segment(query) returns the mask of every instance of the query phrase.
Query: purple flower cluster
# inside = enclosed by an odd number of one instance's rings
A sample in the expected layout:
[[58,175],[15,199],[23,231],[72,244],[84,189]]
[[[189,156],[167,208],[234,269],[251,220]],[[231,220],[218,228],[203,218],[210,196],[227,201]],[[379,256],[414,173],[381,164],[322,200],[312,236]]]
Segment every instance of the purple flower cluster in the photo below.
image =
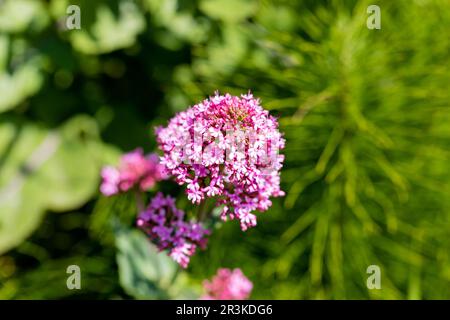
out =
[[160,164],[159,158],[155,153],[147,156],[144,155],[142,149],[137,149],[122,156],[118,168],[110,166],[107,166],[103,168],[101,173],[102,179],[100,190],[104,195],[109,196],[123,192],[129,191],[131,189],[136,187],[141,191],[145,191],[153,187],[157,182],[166,179],[166,172],[164,166]]
[[184,268],[189,264],[190,258],[195,252],[197,247],[206,248],[207,236],[210,232],[199,223],[185,221],[185,215],[183,211],[176,208],[174,199],[169,196],[164,197],[162,193],[158,193],[151,201],[146,210],[140,213],[137,219],[137,223],[138,227],[144,230],[154,244],[161,250],[169,250],[169,256]]
[[247,279],[240,269],[231,270],[226,268],[222,268],[218,270],[217,275],[214,276],[211,281],[206,280],[203,285],[206,293],[201,299],[206,300],[244,300],[249,297],[253,288],[253,285],[251,281]]
[[278,129],[278,121],[261,107],[259,99],[255,99],[251,93],[241,96],[221,95],[217,94],[178,114],[171,119],[167,127],[156,129],[158,145],[164,153],[161,162],[175,178],[180,185],[186,184],[187,198],[197,205],[209,197],[216,197],[217,206],[224,206],[221,216],[223,220],[238,218],[243,231],[256,225],[256,216],[252,213],[254,210],[265,211],[272,205],[270,197],[284,196],[284,192],[280,190],[280,170],[285,157],[278,152],[284,148],[285,141]]

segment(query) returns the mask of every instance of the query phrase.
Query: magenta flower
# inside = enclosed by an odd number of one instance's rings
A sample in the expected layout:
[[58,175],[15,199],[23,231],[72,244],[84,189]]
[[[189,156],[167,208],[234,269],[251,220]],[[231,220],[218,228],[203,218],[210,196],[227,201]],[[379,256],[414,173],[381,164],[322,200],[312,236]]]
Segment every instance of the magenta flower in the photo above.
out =
[[157,182],[166,178],[166,171],[163,165],[159,164],[159,159],[156,154],[144,155],[142,149],[137,149],[122,156],[118,168],[107,166],[103,168],[101,173],[102,179],[100,190],[104,195],[109,196],[122,192],[126,192],[135,187],[141,191],[145,191],[153,187]]
[[198,223],[185,221],[185,216],[184,212],[176,208],[174,199],[169,196],[165,197],[162,193],[158,193],[151,201],[146,210],[140,213],[137,219],[137,226],[141,229],[146,232],[152,242],[161,250],[169,250],[169,256],[184,268],[188,266],[191,257],[196,251],[197,247],[204,249],[207,243],[207,237],[211,232]]
[[251,281],[247,279],[239,268],[232,270],[225,268],[223,268],[218,270],[217,274],[213,277],[211,281],[206,280],[203,285],[206,292],[206,294],[200,298],[206,300],[243,300],[248,299],[254,286]]
[[217,206],[224,206],[221,216],[223,220],[236,218],[240,221],[241,229],[245,230],[256,225],[256,216],[252,213],[256,210],[265,211],[273,204],[269,198],[283,196],[284,192],[280,190],[280,170],[285,157],[278,152],[284,148],[285,141],[278,129],[278,121],[260,106],[260,101],[249,94],[238,97],[227,94],[216,95],[176,115],[165,128],[159,127],[156,131],[158,144],[164,154],[160,161],[181,185],[187,185],[186,193],[189,200],[196,205],[208,198],[215,197]]

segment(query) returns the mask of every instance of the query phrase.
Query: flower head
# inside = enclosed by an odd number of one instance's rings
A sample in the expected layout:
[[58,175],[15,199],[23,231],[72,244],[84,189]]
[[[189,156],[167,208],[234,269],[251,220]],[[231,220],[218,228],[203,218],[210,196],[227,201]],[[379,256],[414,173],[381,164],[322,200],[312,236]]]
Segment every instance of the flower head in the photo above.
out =
[[253,288],[252,282],[245,277],[245,276],[239,268],[232,270],[223,268],[218,270],[217,274],[213,277],[211,281],[206,280],[203,285],[206,293],[202,298],[204,300],[243,300],[248,299]]
[[169,250],[169,256],[184,268],[188,266],[191,257],[195,252],[197,247],[206,248],[207,236],[210,232],[198,223],[185,221],[185,216],[184,212],[176,208],[174,199],[169,196],[165,197],[162,193],[158,193],[151,201],[146,210],[140,213],[137,219],[137,226],[146,232],[152,242],[161,250]]
[[166,171],[164,166],[159,163],[159,159],[156,154],[144,155],[142,149],[137,149],[122,156],[118,168],[107,166],[103,168],[101,173],[102,179],[102,183],[99,190],[106,196],[110,196],[121,192],[125,192],[135,187],[144,192],[154,186],[157,182],[166,178]]
[[158,144],[164,154],[161,161],[180,185],[187,185],[186,192],[189,200],[197,205],[209,197],[217,197],[217,206],[223,206],[222,220],[239,218],[242,231],[256,225],[256,217],[252,212],[256,210],[265,212],[271,205],[270,198],[285,195],[280,189],[280,170],[285,157],[278,152],[284,148],[285,141],[278,129],[278,121],[261,107],[259,99],[255,99],[251,93],[240,97],[217,94],[173,117],[166,128],[159,127],[156,131]]

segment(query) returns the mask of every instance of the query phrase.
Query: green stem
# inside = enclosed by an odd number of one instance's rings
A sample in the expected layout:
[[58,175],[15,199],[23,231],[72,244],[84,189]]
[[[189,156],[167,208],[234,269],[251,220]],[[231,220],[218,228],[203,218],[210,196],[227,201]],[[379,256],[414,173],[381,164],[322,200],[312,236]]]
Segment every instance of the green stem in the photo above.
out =
[[200,203],[198,209],[197,213],[198,221],[201,222],[206,222],[204,221],[211,217],[212,213],[211,201],[207,201],[210,199],[205,199],[204,201]]
[[135,193],[136,204],[138,211],[138,213],[143,212],[145,209],[144,201],[143,200],[142,193],[138,190],[136,190]]

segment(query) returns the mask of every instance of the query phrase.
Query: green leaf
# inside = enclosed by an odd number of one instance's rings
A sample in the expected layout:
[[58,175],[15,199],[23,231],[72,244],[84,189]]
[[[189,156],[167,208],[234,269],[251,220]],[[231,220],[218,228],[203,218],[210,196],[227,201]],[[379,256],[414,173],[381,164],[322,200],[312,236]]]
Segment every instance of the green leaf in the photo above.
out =
[[[42,58],[33,53],[30,49],[26,47],[26,42],[19,40],[11,40],[7,35],[0,35],[0,97],[0,113],[10,110],[20,103],[26,98],[36,93],[41,87],[43,80],[41,69],[42,63]],[[17,57],[26,60],[14,68],[9,72],[7,72],[7,67],[10,62],[8,58],[9,51]]]
[[[130,47],[135,44],[137,36],[145,29],[146,22],[140,9],[133,1],[127,0],[122,0],[117,3],[113,3],[109,1],[87,1],[80,0],[69,2],[73,5],[79,5],[81,14],[80,20],[81,22],[81,30],[70,30],[68,36],[74,48],[82,53],[91,54],[101,54],[124,48]],[[65,16],[65,11],[69,3],[68,1],[64,1],[65,5],[56,2],[53,6],[54,15],[58,17]]]
[[124,228],[116,222],[115,228],[116,246],[118,250],[117,257],[117,261],[119,268],[120,283],[127,293],[135,298],[146,299],[195,298],[195,290],[186,284],[186,275],[179,271],[178,265],[164,252],[158,252],[158,249],[150,243],[146,236],[141,231]]
[[[101,156],[107,157],[110,153],[107,146],[99,147],[98,137],[84,135],[88,134],[83,129],[94,123],[86,117],[78,117],[70,121],[57,130],[48,130],[29,123],[13,122],[0,123],[0,173],[0,254],[16,246],[33,232],[39,224],[43,215],[47,210],[60,211],[72,210],[81,206],[97,192],[100,166],[104,163]],[[74,124],[80,130],[75,135]]]
[[183,41],[180,40],[188,41],[194,43],[198,43],[205,40],[209,29],[209,21],[195,18],[193,8],[184,7],[181,0],[168,0],[164,1],[154,0],[144,0],[144,5],[151,15],[152,16],[151,23],[156,27],[165,29],[169,32],[164,31],[155,33],[155,38],[159,44],[172,50],[178,48],[182,45]]
[[228,0],[203,0],[200,4],[200,8],[204,13],[213,18],[232,23],[236,22],[241,21],[253,15],[256,11],[258,7],[258,3],[256,1]]
[[30,26],[42,28],[48,23],[48,16],[41,1],[29,0],[7,0],[0,4],[0,31],[14,33],[22,32],[30,28]]

